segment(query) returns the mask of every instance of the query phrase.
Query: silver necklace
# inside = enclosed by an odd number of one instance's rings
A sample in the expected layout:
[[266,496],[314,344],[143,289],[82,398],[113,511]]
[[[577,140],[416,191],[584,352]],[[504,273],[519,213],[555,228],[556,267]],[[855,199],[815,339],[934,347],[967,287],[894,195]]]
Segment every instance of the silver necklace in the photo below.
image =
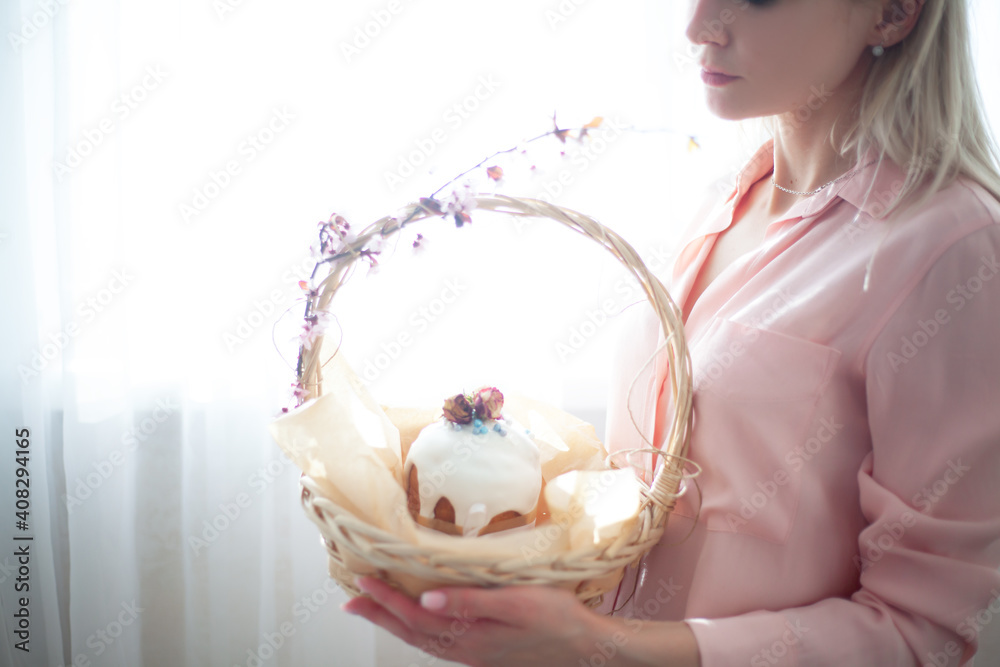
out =
[[776,183],[773,173],[771,179],[772,184],[778,189],[789,194],[804,196],[811,196],[819,193],[824,189],[837,182],[844,179],[873,164],[876,160],[872,160],[868,164],[861,166],[838,177],[812,191],[804,192],[787,189]]

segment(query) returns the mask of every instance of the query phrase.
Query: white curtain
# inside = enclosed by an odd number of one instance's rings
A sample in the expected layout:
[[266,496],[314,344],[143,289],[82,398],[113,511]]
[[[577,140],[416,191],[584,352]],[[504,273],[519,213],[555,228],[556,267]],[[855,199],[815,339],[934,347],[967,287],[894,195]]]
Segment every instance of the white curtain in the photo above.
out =
[[[2,665],[428,665],[432,661],[337,608],[346,598],[327,581],[325,552],[298,504],[297,474],[267,434],[267,424],[289,400],[296,312],[282,319],[312,267],[308,249],[318,221],[337,211],[362,225],[435,188],[487,155],[551,128],[553,110],[564,128],[604,116],[608,150],[584,155],[574,143],[540,142],[509,169],[508,193],[549,196],[596,216],[628,237],[655,269],[697,203],[690,196],[724,165],[736,166],[735,128],[706,116],[682,32],[684,3],[514,0],[497,6],[451,0],[345,2],[246,0],[115,1],[9,0],[0,6],[0,123],[4,138],[0,164],[0,359],[0,462],[0,600]],[[471,329],[483,350],[512,349],[514,362],[471,365],[465,371],[520,384],[603,427],[604,386],[616,327],[592,313],[609,296],[617,309],[636,297],[620,287],[618,271],[555,230],[498,223],[428,237],[429,260],[395,257],[346,300],[342,325],[358,366],[384,359],[371,386],[392,400],[438,395],[463,379],[461,370],[421,386],[438,360],[456,354]],[[1000,62],[993,34],[1000,21],[995,3],[979,0],[974,23],[982,83],[994,124],[1000,128],[1000,87],[990,75]],[[422,313],[456,279],[465,291],[453,310],[431,317]],[[401,332],[416,340],[405,354],[390,354]],[[15,496],[20,467],[30,482],[30,499]],[[615,125],[666,130],[613,133]],[[702,149],[689,153],[687,134],[695,135]],[[29,500],[22,530],[17,500]],[[23,571],[15,549],[30,551]]]

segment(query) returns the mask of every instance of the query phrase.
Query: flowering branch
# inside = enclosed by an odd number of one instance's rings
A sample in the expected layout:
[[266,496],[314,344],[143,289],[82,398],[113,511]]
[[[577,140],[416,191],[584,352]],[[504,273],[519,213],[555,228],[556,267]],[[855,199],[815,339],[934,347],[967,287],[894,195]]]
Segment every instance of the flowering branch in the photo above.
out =
[[[510,148],[497,151],[443,184],[428,197],[422,197],[402,220],[392,216],[381,219],[356,234],[343,216],[334,213],[327,221],[319,223],[319,245],[314,247],[317,260],[308,281],[300,281],[300,286],[305,294],[306,303],[303,328],[300,334],[294,393],[299,405],[312,394],[306,382],[305,374],[309,373],[311,377],[318,371],[304,368],[305,353],[311,349],[335,320],[332,314],[319,307],[320,299],[327,303],[341,283],[348,268],[359,259],[367,262],[371,271],[377,269],[383,240],[418,219],[437,216],[452,218],[458,228],[472,222],[471,211],[476,207],[476,199],[469,185],[453,190],[447,199],[439,198],[440,193],[464,177],[488,164],[500,156],[517,151],[526,152],[526,146],[552,135],[565,145],[572,132],[576,133],[576,140],[582,143],[591,131],[601,126],[603,119],[598,116],[585,125],[574,130],[560,127],[553,113],[553,128]],[[498,184],[504,178],[503,168],[496,164],[486,167],[486,176]],[[327,277],[317,283],[317,276],[321,266],[332,265]],[[413,249],[420,248],[425,237],[418,233],[412,244]],[[699,147],[693,136],[689,136],[689,150]],[[630,126],[625,130],[636,130]]]

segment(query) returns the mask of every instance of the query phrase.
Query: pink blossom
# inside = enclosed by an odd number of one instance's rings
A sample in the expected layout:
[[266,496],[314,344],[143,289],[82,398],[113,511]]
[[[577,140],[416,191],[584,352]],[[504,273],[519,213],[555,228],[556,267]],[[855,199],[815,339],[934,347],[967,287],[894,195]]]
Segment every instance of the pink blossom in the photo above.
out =
[[299,383],[293,385],[293,389],[292,393],[297,402],[300,403],[306,399],[308,394],[308,391],[303,384]]
[[306,349],[311,349],[317,338],[325,333],[329,328],[334,319],[331,313],[324,311],[319,311],[306,318],[302,331],[299,336],[299,344]]
[[466,183],[461,190],[457,189],[453,190],[451,195],[447,203],[447,212],[452,215],[460,213],[470,214],[477,206],[471,184]]
[[332,214],[326,222],[320,222],[320,240],[319,253],[324,259],[341,253],[356,241],[356,236],[347,220],[339,214]]

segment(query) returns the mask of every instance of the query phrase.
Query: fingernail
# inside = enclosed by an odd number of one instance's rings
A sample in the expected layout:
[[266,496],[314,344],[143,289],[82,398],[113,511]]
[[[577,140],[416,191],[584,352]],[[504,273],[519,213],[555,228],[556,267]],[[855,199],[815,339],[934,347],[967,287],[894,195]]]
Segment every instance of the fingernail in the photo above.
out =
[[340,610],[349,614],[355,614],[355,612],[349,607],[348,603],[344,603],[340,605]]
[[445,594],[437,591],[430,591],[422,594],[420,599],[420,603],[423,608],[436,611],[444,609],[447,601]]

